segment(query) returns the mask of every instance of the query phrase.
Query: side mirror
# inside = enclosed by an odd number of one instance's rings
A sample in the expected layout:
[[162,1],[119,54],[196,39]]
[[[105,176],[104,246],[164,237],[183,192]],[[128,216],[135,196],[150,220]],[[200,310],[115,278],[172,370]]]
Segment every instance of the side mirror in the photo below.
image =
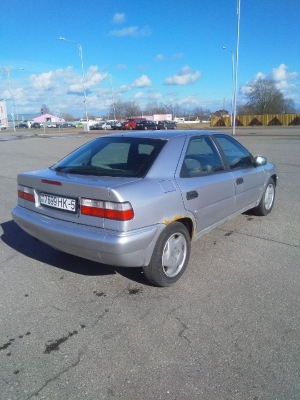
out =
[[262,166],[267,164],[267,158],[263,156],[256,156],[254,159],[254,165],[257,166]]

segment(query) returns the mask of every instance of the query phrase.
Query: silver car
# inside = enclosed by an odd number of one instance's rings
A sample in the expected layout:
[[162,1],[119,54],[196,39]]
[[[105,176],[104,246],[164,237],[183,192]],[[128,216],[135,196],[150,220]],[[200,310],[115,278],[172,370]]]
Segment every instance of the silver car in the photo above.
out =
[[33,236],[59,250],[104,264],[127,267],[143,267],[145,277],[152,283],[159,286],[168,286],[180,279],[186,268],[190,257],[191,242],[227,220],[250,209],[258,215],[268,215],[273,207],[278,178],[275,166],[261,156],[254,157],[234,138],[224,133],[208,131],[168,131],[161,131],[120,133],[97,138],[79,148],[50,168],[18,175],[18,204],[12,211],[13,218],[20,227]]

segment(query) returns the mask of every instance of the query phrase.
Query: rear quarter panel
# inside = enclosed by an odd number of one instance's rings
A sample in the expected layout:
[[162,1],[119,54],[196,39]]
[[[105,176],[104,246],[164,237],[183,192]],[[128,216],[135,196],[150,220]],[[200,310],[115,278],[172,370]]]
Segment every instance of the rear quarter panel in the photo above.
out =
[[[113,201],[130,201],[134,210],[134,220],[119,223],[116,221],[105,221],[105,227],[111,229],[129,230],[160,223],[167,224],[177,219],[187,216],[193,218],[193,215],[185,210],[180,189],[175,180],[175,174],[186,138],[186,135],[169,140],[162,150],[145,178],[140,179],[140,181],[133,182],[113,187],[110,188],[110,199]],[[122,224],[123,228],[120,229],[120,225],[116,224]]]

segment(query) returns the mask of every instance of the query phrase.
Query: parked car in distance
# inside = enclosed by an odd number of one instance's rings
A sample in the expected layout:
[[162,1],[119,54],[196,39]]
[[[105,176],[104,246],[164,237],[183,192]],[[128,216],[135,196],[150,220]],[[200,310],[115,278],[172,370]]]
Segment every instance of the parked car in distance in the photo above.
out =
[[106,122],[103,122],[102,127],[102,129],[108,130],[106,129],[112,129],[112,122],[108,121],[104,121]]
[[74,127],[72,128],[76,127],[74,125],[70,123],[65,122],[61,124],[61,127],[64,128],[71,128]]
[[30,128],[29,127],[27,123],[18,123],[20,124],[16,125],[16,128],[22,129],[20,128],[26,129]]
[[164,121],[158,121],[157,125],[157,129],[176,129],[177,127],[177,125],[175,121],[166,120]]
[[84,128],[84,127],[83,123],[79,122],[77,123],[75,123],[75,128]]
[[123,129],[128,130],[132,130],[136,128],[136,124],[137,122],[142,120],[146,120],[146,118],[142,118],[143,117],[139,118],[130,118],[126,120],[123,124]]
[[123,122],[117,121],[113,123],[112,122],[111,126],[113,130],[118,130],[122,129],[123,126],[122,123]]
[[35,122],[31,124],[31,128],[41,128],[41,123]]
[[143,121],[138,121],[136,124],[136,128],[134,129],[141,130],[156,130],[157,128],[157,126],[155,122],[154,121],[146,120],[141,120]]
[[[160,286],[170,286],[182,276],[188,264],[192,242],[229,219],[252,208],[254,214],[262,216],[268,215],[273,207],[278,179],[276,167],[263,156],[255,157],[231,135],[217,131],[180,131],[162,131],[117,133],[97,138],[85,144],[51,167],[37,171],[21,173],[17,178],[18,204],[12,211],[13,220],[26,232],[55,248],[80,257],[119,267],[143,267],[144,275],[151,283]],[[238,243],[234,243],[237,252],[239,252]]]
[[104,129],[102,128],[103,122],[99,123],[101,122],[99,122],[97,123],[96,123],[92,125],[89,126],[89,129],[91,130],[95,130]]
[[46,126],[49,128],[58,128],[63,127],[63,122],[52,122]]
[[6,125],[2,123],[0,123],[0,130],[5,130],[6,129]]

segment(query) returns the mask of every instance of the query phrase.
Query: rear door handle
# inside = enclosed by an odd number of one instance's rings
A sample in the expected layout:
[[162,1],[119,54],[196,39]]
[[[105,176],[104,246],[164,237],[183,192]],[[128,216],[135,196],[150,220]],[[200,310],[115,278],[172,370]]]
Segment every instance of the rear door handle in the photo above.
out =
[[236,179],[236,184],[238,185],[243,183],[244,181],[242,177]]
[[187,200],[190,200],[198,197],[198,192],[195,190],[191,191],[190,191],[186,193],[186,196]]

